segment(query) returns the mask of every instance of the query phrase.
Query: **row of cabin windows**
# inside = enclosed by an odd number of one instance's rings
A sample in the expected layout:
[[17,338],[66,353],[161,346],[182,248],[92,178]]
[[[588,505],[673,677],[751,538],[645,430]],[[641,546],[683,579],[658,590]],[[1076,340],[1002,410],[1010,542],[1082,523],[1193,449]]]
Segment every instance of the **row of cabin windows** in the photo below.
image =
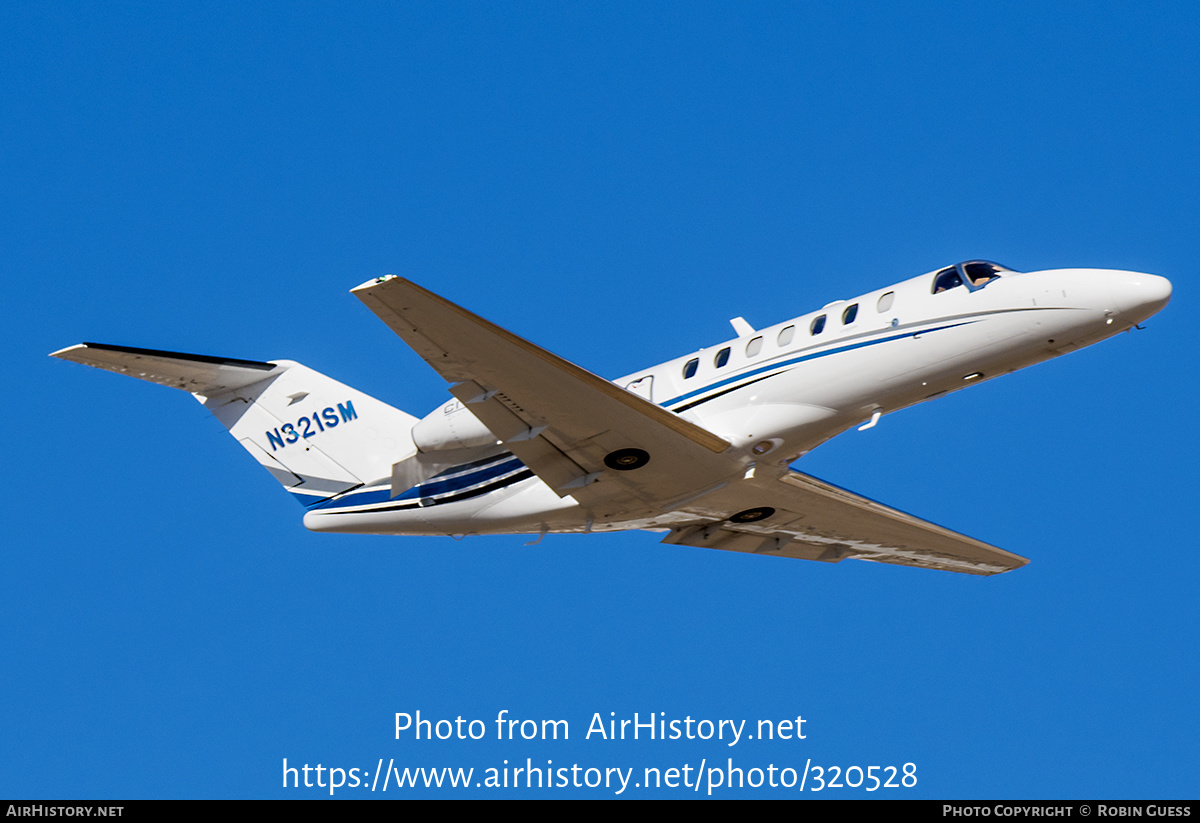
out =
[[[781,348],[790,345],[794,337],[795,326],[789,325],[782,329],[777,336],[777,345]],[[761,351],[763,344],[763,336],[756,336],[747,343],[745,353],[748,358],[756,357]],[[714,367],[719,369],[728,364],[731,353],[731,347],[724,347],[714,356]],[[827,316],[822,314],[814,318],[810,324],[810,336],[820,335],[825,328]],[[859,305],[855,303],[848,306],[842,313],[842,325],[850,325],[855,321]],[[887,292],[878,299],[877,310],[881,313],[891,309],[894,296],[894,292]],[[683,377],[687,379],[693,377],[698,372],[699,358],[692,358],[683,366]]]
[[[973,291],[1012,270],[999,264],[988,261],[974,260],[946,268],[936,273],[933,279],[932,292],[937,294],[963,285],[965,273],[968,288]],[[894,292],[889,291],[878,297],[877,312],[882,313],[890,310],[894,301]],[[777,343],[780,348],[790,345],[794,336],[795,326],[787,326],[779,332]],[[842,325],[850,325],[855,321],[859,305],[855,303],[846,307],[842,314]],[[746,348],[746,357],[755,357],[761,352],[763,337],[759,336],[748,342]],[[810,335],[816,336],[824,330],[826,323],[826,315],[822,314],[813,319],[810,325]],[[731,351],[730,347],[724,347],[714,357],[714,366],[719,369],[728,363]],[[693,377],[698,372],[699,358],[693,358],[686,363],[683,369],[684,379]]]

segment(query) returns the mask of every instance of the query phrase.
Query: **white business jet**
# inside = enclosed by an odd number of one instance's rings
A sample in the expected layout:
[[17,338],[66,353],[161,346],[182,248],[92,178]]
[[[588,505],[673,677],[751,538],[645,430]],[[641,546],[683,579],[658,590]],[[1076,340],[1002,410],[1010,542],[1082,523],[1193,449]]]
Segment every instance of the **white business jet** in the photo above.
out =
[[1027,559],[874,502],[789,468],[799,457],[848,428],[875,426],[879,416],[1095,343],[1135,326],[1167,305],[1173,287],[1164,277],[1124,270],[1064,269],[1021,273],[978,259],[950,266],[764,329],[733,319],[736,338],[610,382],[402,278],[385,276],[352,289],[354,294],[451,384],[452,399],[420,420],[293,361],[261,362],[87,343],[57,351],[54,356],[191,392],[305,508],[304,525],[313,531],[411,535],[536,534],[640,529],[667,532],[662,542],[830,562],[850,558],[984,575],[1018,569]]

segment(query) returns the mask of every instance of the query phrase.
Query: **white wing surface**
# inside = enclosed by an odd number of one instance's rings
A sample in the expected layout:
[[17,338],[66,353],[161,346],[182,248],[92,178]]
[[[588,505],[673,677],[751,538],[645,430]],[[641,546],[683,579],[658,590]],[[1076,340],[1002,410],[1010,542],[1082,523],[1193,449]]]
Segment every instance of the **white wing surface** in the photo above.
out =
[[730,444],[718,436],[406,280],[392,276],[361,285],[352,292],[446,379],[456,384],[450,390],[500,441],[561,496],[569,495],[590,508],[598,520],[670,510],[674,501],[699,494],[743,472],[742,462],[726,453]]
[[830,562],[848,558],[989,576],[1027,565],[1027,559],[875,502],[802,473],[790,472],[778,479],[757,479],[727,487],[703,498],[703,505],[689,509],[700,521],[674,528],[662,542]]

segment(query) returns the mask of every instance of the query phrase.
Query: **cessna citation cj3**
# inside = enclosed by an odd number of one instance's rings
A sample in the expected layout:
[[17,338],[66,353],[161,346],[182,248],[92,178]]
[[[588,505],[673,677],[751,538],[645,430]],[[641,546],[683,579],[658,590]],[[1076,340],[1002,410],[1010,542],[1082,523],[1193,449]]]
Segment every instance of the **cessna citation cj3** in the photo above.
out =
[[1164,277],[1130,271],[1066,269],[1020,273],[987,261],[969,261],[926,274],[762,330],[734,318],[737,338],[610,382],[402,278],[385,276],[352,289],[356,296],[450,383],[453,398],[420,420],[293,361],[262,362],[85,343],[55,352],[53,356],[177,388],[194,395],[305,508],[304,525],[313,531],[416,535],[535,534],[643,529],[667,532],[663,542],[831,562],[849,558],[985,575],[1016,569],[1028,560],[789,469],[790,463],[830,438],[856,425],[873,426],[880,416],[1094,343],[1135,326],[1167,305],[1173,287]]

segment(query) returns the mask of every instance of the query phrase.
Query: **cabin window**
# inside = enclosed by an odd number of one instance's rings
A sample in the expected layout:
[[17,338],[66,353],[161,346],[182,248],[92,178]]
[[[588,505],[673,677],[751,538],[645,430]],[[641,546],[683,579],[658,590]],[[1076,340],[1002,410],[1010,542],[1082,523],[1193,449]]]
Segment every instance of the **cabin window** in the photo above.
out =
[[714,364],[716,368],[720,368],[726,365],[729,360],[731,351],[730,347],[725,347],[718,352],[714,358]]
[[887,292],[880,297],[877,303],[877,311],[880,313],[884,313],[891,309],[894,299],[894,292]]
[[686,362],[683,368],[683,377],[686,379],[693,377],[697,372],[699,362],[699,358],[694,358]]
[[747,343],[745,352],[747,357],[753,357],[759,354],[762,348],[763,342],[763,338],[759,335]]
[[785,347],[791,343],[794,335],[795,327],[790,325],[780,330],[777,340],[777,344],[781,347]]
[[825,327],[826,319],[826,315],[823,314],[815,317],[810,326],[810,334],[814,336],[821,333]]
[[955,267],[949,267],[938,272],[935,276],[932,291],[935,294],[950,290],[962,285],[962,280]]
[[843,325],[848,325],[854,322],[856,318],[858,308],[858,304],[852,304],[846,308],[843,313],[842,318]]

